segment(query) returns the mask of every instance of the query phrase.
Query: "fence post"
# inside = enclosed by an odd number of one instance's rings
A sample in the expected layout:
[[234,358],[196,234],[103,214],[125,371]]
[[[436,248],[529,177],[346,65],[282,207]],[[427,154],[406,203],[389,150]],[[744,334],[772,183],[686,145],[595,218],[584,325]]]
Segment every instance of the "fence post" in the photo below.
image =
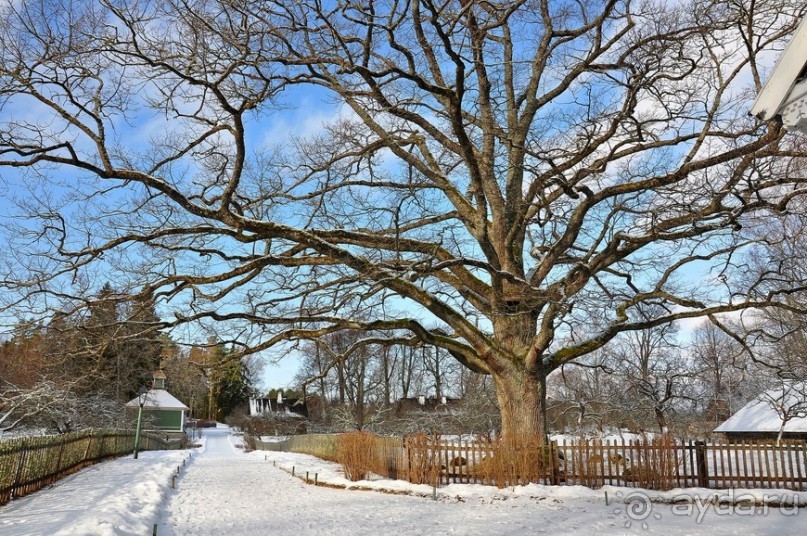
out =
[[66,438],[62,438],[60,444],[59,452],[58,454],[54,472],[52,477],[49,482],[52,483],[59,478],[62,472],[61,464],[66,442]]
[[547,480],[553,485],[560,485],[559,472],[559,468],[557,464],[557,454],[558,450],[556,442],[550,439],[549,444],[549,474]]
[[88,466],[88,460],[92,444],[93,436],[93,432],[94,431],[90,430],[87,436],[87,444],[83,458],[82,463],[82,467]]
[[404,435],[402,439],[403,444],[404,470],[406,475],[406,479],[408,482],[412,482],[412,461],[411,456],[410,441],[408,436]]
[[695,444],[696,464],[699,486],[705,488],[709,488],[709,481],[708,466],[706,456],[706,445],[704,441],[696,441]]

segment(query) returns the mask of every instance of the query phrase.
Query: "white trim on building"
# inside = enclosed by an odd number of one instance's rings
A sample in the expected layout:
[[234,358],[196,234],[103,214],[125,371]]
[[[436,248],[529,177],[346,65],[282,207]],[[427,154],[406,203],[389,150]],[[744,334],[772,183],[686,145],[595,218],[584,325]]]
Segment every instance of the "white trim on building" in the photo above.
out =
[[807,16],[801,22],[791,40],[783,52],[769,78],[758,95],[751,109],[751,114],[765,120],[769,120],[780,114],[783,124],[786,128],[807,133]]

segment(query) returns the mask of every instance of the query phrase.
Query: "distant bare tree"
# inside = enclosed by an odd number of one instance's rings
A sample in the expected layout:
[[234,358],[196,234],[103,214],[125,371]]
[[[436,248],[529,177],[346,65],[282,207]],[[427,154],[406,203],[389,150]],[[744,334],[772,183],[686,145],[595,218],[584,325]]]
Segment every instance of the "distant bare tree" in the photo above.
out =
[[370,343],[372,334],[354,330],[333,333],[318,340],[314,349],[315,360],[307,359],[309,367],[298,376],[305,391],[309,385],[318,385],[324,395],[326,382],[334,386],[334,392],[332,413],[340,422],[361,431],[371,420],[374,412],[389,406],[384,400],[384,379],[382,353],[382,348]]
[[209,387],[203,371],[200,367],[192,363],[188,356],[172,346],[166,343],[169,349],[163,359],[162,367],[167,377],[166,387],[174,396],[189,407],[190,415],[196,418],[201,418],[203,414],[202,410],[207,406]]
[[294,379],[295,384],[304,385],[304,390],[307,396],[313,394],[318,396],[317,410],[319,414],[309,416],[323,421],[327,418],[328,402],[332,397],[332,383],[329,377],[330,361],[330,356],[320,349],[319,343],[311,342],[301,345],[301,352],[300,365]]
[[[776,274],[762,272],[752,281],[739,276],[734,264],[748,247],[766,239],[745,230],[747,221],[783,213],[804,194],[803,177],[793,172],[793,158],[805,155],[775,120],[764,124],[746,116],[752,95],[762,87],[762,55],[780,50],[805,10],[803,1],[718,2],[703,0],[631,2],[627,0],[479,2],[444,0],[318,2],[211,0],[138,2],[21,0],[0,7],[0,167],[19,210],[7,231],[5,294],[11,305],[45,316],[55,302],[71,307],[85,306],[78,298],[97,289],[101,271],[124,291],[141,292],[174,309],[164,325],[204,324],[247,351],[259,351],[289,340],[311,339],[345,330],[366,330],[439,347],[471,370],[490,375],[496,389],[504,437],[512,441],[545,435],[546,379],[554,370],[605,346],[619,335],[665,325],[675,320],[773,306],[799,311],[784,298],[805,286],[764,287]],[[339,106],[334,118],[316,135],[264,144],[263,117],[281,105],[281,91],[321,94]],[[705,267],[712,277],[686,283],[688,275]],[[651,304],[656,316],[639,312]]]
[[451,358],[447,352],[436,346],[422,347],[423,367],[427,378],[424,392],[421,394],[433,394],[437,400],[441,400],[442,398],[451,394],[452,386],[458,386],[459,382],[456,378],[457,374],[457,362]]
[[[782,307],[754,309],[729,319],[710,317],[712,324],[720,328],[727,337],[748,356],[751,362],[749,366],[756,389],[760,391],[778,382],[792,380],[807,381],[807,315],[804,311],[807,306],[807,297],[802,293],[790,291],[794,286],[807,281],[807,201],[799,199],[783,217],[754,222],[753,231],[759,238],[746,258],[748,262],[743,269],[746,278],[755,285],[757,292],[772,293],[782,293]],[[794,169],[794,173],[806,175],[804,164]]]
[[616,372],[611,357],[601,350],[563,367],[550,378],[550,387],[556,398],[557,411],[553,412],[556,421],[575,423],[577,434],[585,434],[593,426],[597,432],[604,433],[607,428],[617,427],[624,421],[624,417],[632,409],[624,407],[625,384],[622,379]]
[[670,415],[683,399],[691,399],[693,395],[692,387],[696,373],[679,347],[676,340],[677,328],[672,325],[663,325],[650,329],[628,334],[617,341],[613,348],[609,349],[614,359],[614,366],[617,376],[624,386],[622,403],[641,420],[640,413],[645,409],[649,409],[661,433],[668,433],[670,429]]
[[705,322],[693,330],[691,343],[683,349],[691,355],[696,374],[694,379],[697,384],[697,390],[706,419],[712,422],[726,419],[748,401],[755,393],[755,387],[750,379],[753,368],[745,348],[734,339],[711,322]]
[[60,396],[53,397],[53,393],[59,391],[49,382],[41,382],[29,388],[21,388],[13,384],[6,382],[0,388],[0,440],[4,433],[12,430],[27,421],[31,421],[45,412],[55,404],[59,403]]
[[807,384],[803,381],[784,380],[780,379],[774,382],[774,387],[759,394],[756,398],[757,403],[763,403],[772,410],[780,421],[776,442],[778,446],[781,441],[785,428],[789,422],[796,418],[807,418]]
[[399,369],[400,398],[407,398],[417,391],[419,392],[420,380],[420,374],[417,365],[417,354],[420,350],[411,346],[404,346],[399,347],[401,354],[401,360]]

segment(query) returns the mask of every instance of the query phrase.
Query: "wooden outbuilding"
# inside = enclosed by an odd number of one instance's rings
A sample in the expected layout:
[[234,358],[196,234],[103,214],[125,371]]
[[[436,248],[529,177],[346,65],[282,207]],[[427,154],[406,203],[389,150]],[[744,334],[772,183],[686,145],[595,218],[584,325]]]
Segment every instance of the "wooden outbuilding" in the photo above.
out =
[[[156,430],[164,432],[183,432],[187,415],[189,408],[165,389],[166,375],[162,370],[157,370],[153,375],[153,385],[146,395],[146,399],[143,408],[144,428],[148,430]],[[135,409],[139,408],[139,399],[135,398],[127,403],[125,407]]]
[[713,432],[724,434],[729,441],[776,441],[781,433],[781,440],[807,440],[807,384],[803,382],[791,381],[761,393],[716,428]]

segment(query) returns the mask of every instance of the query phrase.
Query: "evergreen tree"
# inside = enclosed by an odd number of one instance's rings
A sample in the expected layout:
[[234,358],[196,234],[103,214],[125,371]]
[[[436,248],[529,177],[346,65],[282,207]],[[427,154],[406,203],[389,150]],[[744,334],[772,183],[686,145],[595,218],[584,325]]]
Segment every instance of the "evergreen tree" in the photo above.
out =
[[121,375],[121,364],[116,346],[117,341],[118,319],[116,292],[110,283],[105,283],[99,292],[89,304],[87,320],[80,324],[76,352],[73,357],[77,369],[81,371],[83,376],[79,390],[82,394],[105,394],[120,399],[119,379]]
[[216,416],[218,420],[222,420],[239,408],[248,404],[250,398],[257,396],[255,373],[248,358],[233,358],[231,349],[219,347],[217,352],[218,362],[215,389],[215,400],[217,411]]
[[136,395],[141,385],[149,385],[153,372],[162,367],[160,361],[164,346],[164,342],[158,329],[160,320],[156,312],[154,300],[151,296],[144,297],[138,297],[126,303],[122,309],[121,330],[122,341],[116,346],[116,359],[120,361],[122,374],[118,378],[119,388],[125,398],[131,398]]

